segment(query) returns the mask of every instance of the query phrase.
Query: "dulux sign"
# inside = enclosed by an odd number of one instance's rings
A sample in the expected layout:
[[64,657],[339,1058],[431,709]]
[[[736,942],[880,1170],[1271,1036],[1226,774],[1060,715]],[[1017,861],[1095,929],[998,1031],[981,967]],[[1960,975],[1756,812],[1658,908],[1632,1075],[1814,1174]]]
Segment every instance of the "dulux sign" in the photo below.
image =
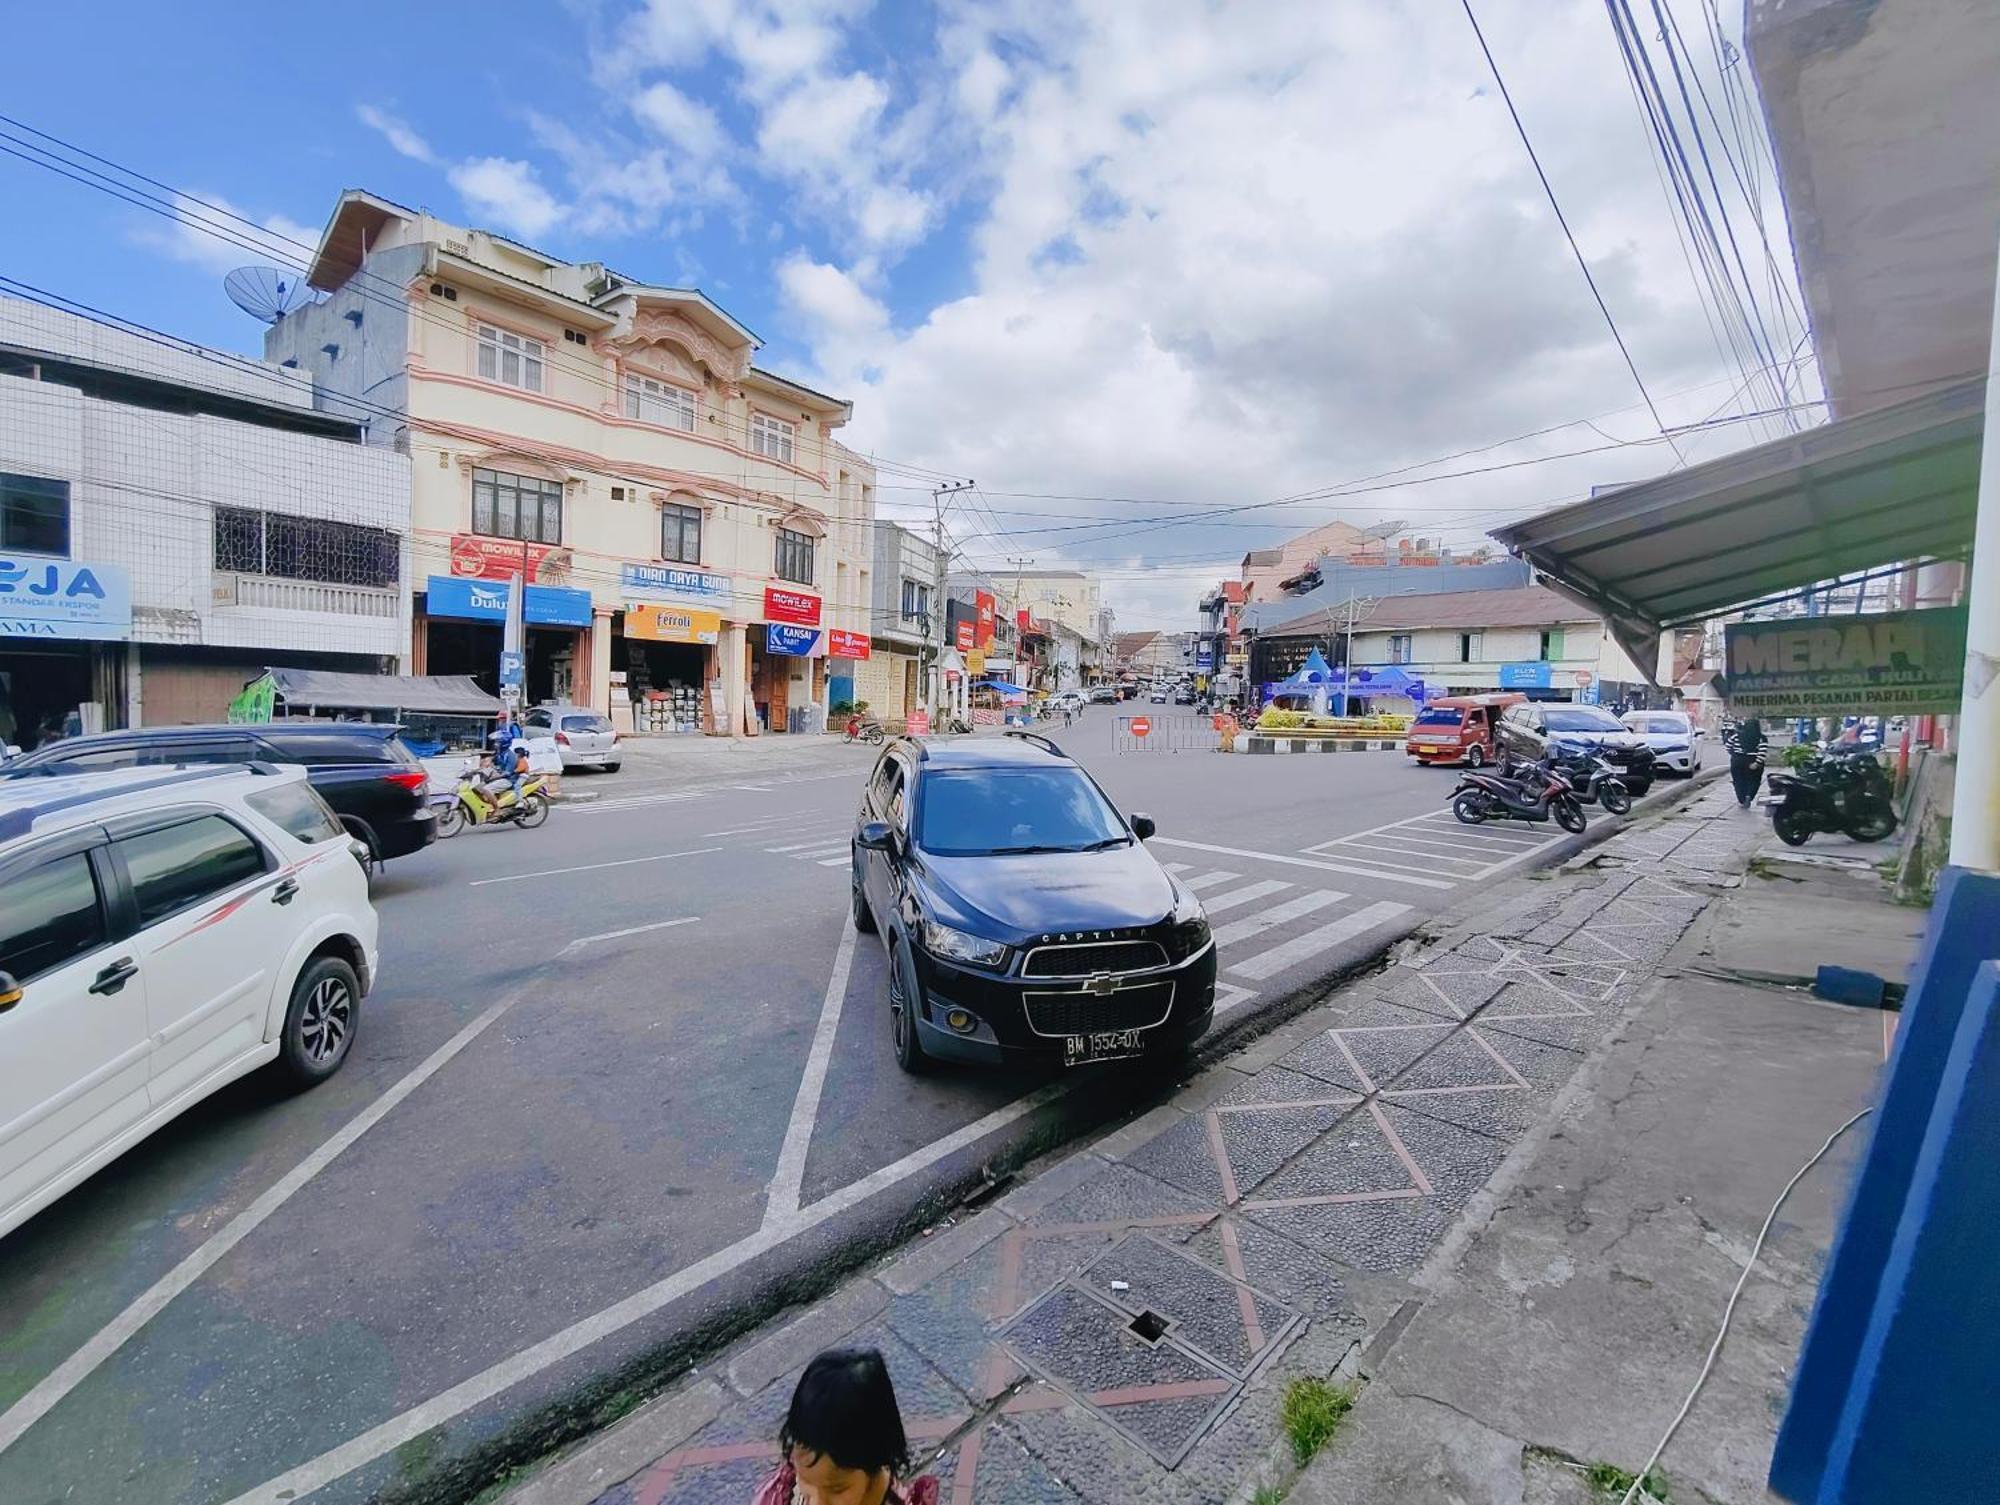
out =
[[0,638],[30,637],[100,640],[119,640],[129,637],[131,625],[131,591],[129,575],[119,566],[24,555],[0,555]]
[[[511,583],[493,583],[457,577],[432,575],[427,580],[427,615],[434,617],[504,622]],[[524,619],[529,624],[588,627],[593,623],[590,592],[566,587],[527,585],[524,598]]]

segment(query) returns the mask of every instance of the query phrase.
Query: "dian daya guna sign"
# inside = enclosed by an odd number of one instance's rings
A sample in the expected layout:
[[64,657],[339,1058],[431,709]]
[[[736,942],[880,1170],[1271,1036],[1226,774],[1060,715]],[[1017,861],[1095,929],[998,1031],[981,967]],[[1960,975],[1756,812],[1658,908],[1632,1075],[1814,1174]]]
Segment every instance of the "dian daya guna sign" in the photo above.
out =
[[1943,713],[1960,709],[1967,622],[1964,608],[1942,608],[1846,617],[1825,617],[1731,623],[1726,628],[1727,699],[1732,709],[1744,715],[1887,715]]
[[131,623],[131,590],[129,577],[120,566],[35,556],[0,554],[0,639],[20,637],[104,640],[129,638]]

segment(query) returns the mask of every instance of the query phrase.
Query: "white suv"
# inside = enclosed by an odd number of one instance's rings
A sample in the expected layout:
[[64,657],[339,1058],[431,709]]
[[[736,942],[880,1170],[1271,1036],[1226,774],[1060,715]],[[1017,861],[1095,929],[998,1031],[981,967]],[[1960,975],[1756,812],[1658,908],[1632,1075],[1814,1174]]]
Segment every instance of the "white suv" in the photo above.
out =
[[377,918],[349,838],[298,767],[143,767],[0,783],[0,1236],[9,1231],[188,1107],[238,1077],[272,1061],[296,1084],[313,1085],[337,1071],[351,1048],[359,1005],[376,973]]

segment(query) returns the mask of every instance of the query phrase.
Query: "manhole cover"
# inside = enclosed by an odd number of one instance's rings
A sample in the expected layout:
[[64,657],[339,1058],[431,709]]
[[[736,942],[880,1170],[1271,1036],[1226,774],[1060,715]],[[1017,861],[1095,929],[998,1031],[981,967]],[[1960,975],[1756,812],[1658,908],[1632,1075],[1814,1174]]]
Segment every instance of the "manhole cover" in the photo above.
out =
[[1076,1277],[1054,1287],[1026,1308],[1005,1331],[1007,1342],[1027,1366],[1073,1396],[1165,1466],[1174,1468],[1240,1389],[1246,1376],[1302,1319],[1281,1303],[1146,1235],[1132,1232]]

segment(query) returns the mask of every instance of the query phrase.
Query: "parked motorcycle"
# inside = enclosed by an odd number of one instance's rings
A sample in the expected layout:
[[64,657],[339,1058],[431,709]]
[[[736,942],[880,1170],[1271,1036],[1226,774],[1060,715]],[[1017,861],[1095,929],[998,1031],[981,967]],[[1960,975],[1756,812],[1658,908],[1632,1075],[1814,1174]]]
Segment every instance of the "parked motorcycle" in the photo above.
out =
[[1857,841],[1880,841],[1895,831],[1897,823],[1889,781],[1879,762],[1872,755],[1818,756],[1792,770],[1771,772],[1768,777],[1774,834],[1789,846],[1803,846],[1818,832],[1843,832]]
[[1567,832],[1582,833],[1588,820],[1566,775],[1546,759],[1538,763],[1521,766],[1516,773],[1464,768],[1451,800],[1452,811],[1460,822],[1475,825],[1488,820],[1516,820],[1539,823],[1553,819]]
[[1587,750],[1553,759],[1555,765],[1571,783],[1574,794],[1581,804],[1597,803],[1613,815],[1628,814],[1632,808],[1632,794],[1615,765],[1601,755]]
[[518,801],[511,787],[494,798],[483,786],[482,774],[468,769],[460,778],[455,796],[438,814],[438,834],[442,839],[454,836],[470,825],[511,823],[526,829],[537,827],[546,820],[551,804],[545,775],[532,775],[524,779]]

